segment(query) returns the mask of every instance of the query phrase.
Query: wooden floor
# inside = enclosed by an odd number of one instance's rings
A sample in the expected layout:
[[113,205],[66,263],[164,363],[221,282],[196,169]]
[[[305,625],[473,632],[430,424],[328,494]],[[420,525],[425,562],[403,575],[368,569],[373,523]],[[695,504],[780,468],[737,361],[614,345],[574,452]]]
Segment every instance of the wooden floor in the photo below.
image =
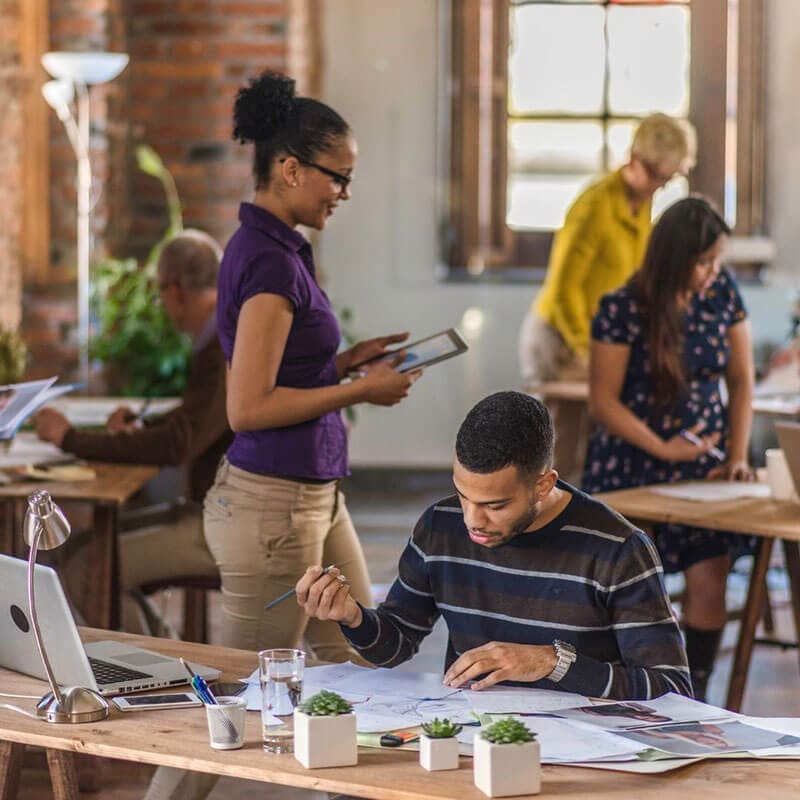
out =
[[[448,493],[447,484],[439,479],[431,479],[398,491],[395,481],[388,491],[369,481],[352,486],[347,490],[349,507],[366,552],[378,599],[394,576],[397,559],[418,516],[428,504]],[[756,647],[743,709],[744,713],[763,716],[800,716],[800,670],[797,650],[783,650],[773,647]],[[99,790],[85,795],[96,800],[139,800],[144,797],[152,772],[150,767],[106,760],[97,776]],[[327,794],[223,778],[208,797],[213,800],[323,800]],[[442,626],[437,627],[410,666],[419,670],[440,672],[446,638]],[[25,770],[18,800],[44,800],[52,797],[46,770],[36,764]],[[724,699],[731,657],[729,651],[721,656],[710,686],[710,702],[721,703]],[[790,614],[784,605],[776,612],[777,636],[792,637]],[[179,625],[180,597],[176,594],[160,598],[168,617]],[[730,583],[730,604],[740,603],[744,593],[745,580],[734,575]],[[781,576],[776,574],[772,594],[779,605],[786,598]],[[212,599],[212,640],[219,628],[219,597]],[[735,625],[730,625],[722,646],[729,650],[735,638]]]

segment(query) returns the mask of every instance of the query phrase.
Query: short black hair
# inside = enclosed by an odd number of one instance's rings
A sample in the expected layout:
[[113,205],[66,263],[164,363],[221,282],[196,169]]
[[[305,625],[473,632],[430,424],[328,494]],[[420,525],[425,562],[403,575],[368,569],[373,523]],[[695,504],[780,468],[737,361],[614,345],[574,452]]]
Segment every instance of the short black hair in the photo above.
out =
[[242,143],[251,142],[255,144],[253,170],[257,190],[268,185],[273,161],[280,154],[292,155],[302,161],[309,162],[333,145],[337,139],[350,133],[349,124],[334,110],[316,99],[295,96],[295,80],[277,72],[265,71],[258,78],[250,80],[249,85],[239,89],[234,106],[233,138]]
[[476,473],[485,474],[498,471],[510,465],[514,466],[526,477],[533,477],[552,465],[554,442],[554,430],[551,416],[543,403],[531,396],[516,391],[501,391],[488,396],[475,405],[469,412],[459,428],[456,440],[456,458],[465,469]]

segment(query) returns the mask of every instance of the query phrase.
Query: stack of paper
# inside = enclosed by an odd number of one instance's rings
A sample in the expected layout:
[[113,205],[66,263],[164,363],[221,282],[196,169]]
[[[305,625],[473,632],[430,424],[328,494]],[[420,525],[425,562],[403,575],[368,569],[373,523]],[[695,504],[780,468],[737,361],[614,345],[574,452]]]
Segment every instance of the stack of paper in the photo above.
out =
[[[647,701],[592,702],[584,696],[564,692],[500,686],[481,691],[455,690],[442,684],[441,675],[382,669],[372,670],[347,664],[308,668],[304,677],[304,698],[322,689],[334,690],[352,702],[360,734],[414,728],[434,717],[448,718],[465,726],[458,737],[462,754],[471,756],[473,740],[482,726],[504,716],[519,717],[538,738],[543,762],[648,773],[662,772],[680,767],[702,758],[744,757],[759,758],[800,758],[800,719],[762,719],[746,717],[672,693]],[[248,679],[248,709],[261,709],[257,670]]]

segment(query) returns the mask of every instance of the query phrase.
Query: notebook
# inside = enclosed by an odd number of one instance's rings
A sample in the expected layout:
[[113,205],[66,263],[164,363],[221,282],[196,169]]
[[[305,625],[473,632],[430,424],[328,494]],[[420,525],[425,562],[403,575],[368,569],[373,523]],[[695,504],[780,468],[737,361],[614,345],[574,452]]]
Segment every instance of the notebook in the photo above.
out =
[[[106,696],[156,689],[188,683],[188,675],[178,660],[122,642],[100,641],[83,645],[58,575],[52,568],[36,564],[34,574],[35,598],[41,634],[57,683],[62,686],[82,686],[90,688]],[[0,666],[42,679],[46,676],[33,634],[27,596],[27,561],[0,554]],[[192,670],[210,682],[220,677],[220,671],[203,665],[190,663]]]

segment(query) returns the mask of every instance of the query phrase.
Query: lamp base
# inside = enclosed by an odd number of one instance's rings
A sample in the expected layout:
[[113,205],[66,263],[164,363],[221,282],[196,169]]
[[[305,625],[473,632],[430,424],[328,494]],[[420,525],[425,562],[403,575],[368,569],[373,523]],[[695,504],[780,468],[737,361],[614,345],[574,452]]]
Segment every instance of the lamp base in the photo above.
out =
[[37,704],[37,715],[49,723],[74,724],[94,722],[107,718],[110,714],[110,708],[108,702],[96,692],[84,687],[67,687],[61,691],[63,702],[59,703],[52,693],[46,694]]

